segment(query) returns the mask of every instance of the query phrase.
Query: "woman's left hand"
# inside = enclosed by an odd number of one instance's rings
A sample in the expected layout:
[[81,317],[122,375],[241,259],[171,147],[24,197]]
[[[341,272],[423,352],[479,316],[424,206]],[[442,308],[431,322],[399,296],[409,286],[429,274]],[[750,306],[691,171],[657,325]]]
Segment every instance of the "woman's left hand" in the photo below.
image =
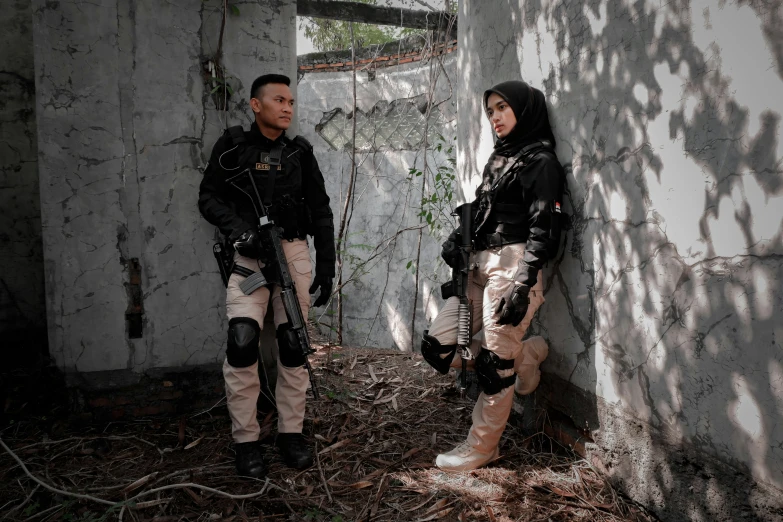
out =
[[507,290],[501,298],[498,306],[495,312],[500,315],[497,321],[497,325],[510,324],[516,328],[524,318],[527,312],[529,304],[529,295],[530,287],[518,284],[514,284]]

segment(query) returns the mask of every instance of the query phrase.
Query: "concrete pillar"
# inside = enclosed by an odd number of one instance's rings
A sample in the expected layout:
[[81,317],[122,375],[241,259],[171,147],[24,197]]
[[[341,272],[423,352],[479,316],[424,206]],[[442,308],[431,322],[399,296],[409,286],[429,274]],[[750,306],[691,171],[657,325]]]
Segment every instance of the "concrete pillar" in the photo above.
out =
[[[4,346],[0,354],[7,368],[12,368],[16,362],[32,362],[45,353],[46,334],[41,227],[37,162],[37,146],[35,112],[35,91],[33,57],[32,12],[29,0],[19,0],[4,6],[0,13],[0,84],[0,308],[0,333]],[[27,347],[24,351],[17,348],[22,344]]]
[[480,0],[459,1],[459,165],[465,185],[474,188],[493,143],[481,104],[482,91],[501,80],[522,79],[546,93],[561,162],[567,166],[570,193],[565,208],[573,217],[564,259],[546,267],[547,301],[532,328],[552,343],[540,394],[589,432],[613,473],[634,498],[671,520],[734,520],[744,517],[772,520],[783,496],[768,493],[783,486],[783,412],[783,305],[783,143],[780,136],[783,113],[783,11],[774,4],[715,3],[705,0],[663,5],[653,2],[575,2],[514,0],[490,9]]
[[176,5],[148,0],[93,3],[33,1],[37,124],[42,131],[38,134],[48,327],[51,352],[60,368],[82,372],[144,369],[216,362],[222,358],[225,341],[224,294],[210,250],[216,231],[201,218],[196,205],[202,168],[215,140],[226,126],[251,121],[247,90],[255,77],[264,72],[286,72],[295,79],[295,2],[291,0],[259,4],[239,4],[239,14],[228,13],[223,46],[223,60],[233,92],[227,111],[217,111],[205,83],[206,65],[217,49],[222,2],[191,0]]

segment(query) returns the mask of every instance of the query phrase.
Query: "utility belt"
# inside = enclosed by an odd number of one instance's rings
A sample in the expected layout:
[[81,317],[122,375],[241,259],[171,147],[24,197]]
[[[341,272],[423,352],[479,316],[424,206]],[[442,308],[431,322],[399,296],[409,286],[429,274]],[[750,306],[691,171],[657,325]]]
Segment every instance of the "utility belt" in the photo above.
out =
[[[274,270],[269,270],[266,268],[273,268],[267,260],[264,261],[265,266],[258,271],[255,271],[237,264],[234,260],[234,247],[227,239],[220,243],[216,243],[213,247],[213,254],[217,262],[223,284],[227,287],[231,274],[236,274],[246,278],[238,285],[245,295],[249,295],[259,288],[277,283]],[[271,258],[275,257],[270,255]]]
[[495,232],[488,234],[483,234],[476,238],[477,249],[484,250],[491,248],[500,247],[511,244],[525,243],[528,239],[529,234],[527,231],[522,232],[519,225],[501,223],[497,225]]
[[490,248],[499,247],[510,244],[523,243],[527,241],[529,234],[529,229],[527,224],[528,214],[526,208],[521,205],[501,203],[496,203],[490,206],[488,219],[490,224],[494,221],[496,224],[492,233],[478,233],[476,239],[477,249],[483,250]]

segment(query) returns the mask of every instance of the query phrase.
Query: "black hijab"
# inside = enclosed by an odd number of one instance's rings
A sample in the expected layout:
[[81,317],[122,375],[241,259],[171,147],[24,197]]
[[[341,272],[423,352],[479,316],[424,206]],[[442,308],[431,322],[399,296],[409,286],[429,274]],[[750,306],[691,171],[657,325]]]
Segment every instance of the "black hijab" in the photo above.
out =
[[509,105],[513,111],[517,121],[516,125],[508,135],[504,138],[496,140],[493,155],[502,156],[507,158],[516,154],[525,146],[537,140],[549,140],[555,146],[555,139],[550,126],[544,93],[522,81],[507,81],[498,84],[485,92],[483,98],[485,111],[489,96],[494,93],[502,97]]

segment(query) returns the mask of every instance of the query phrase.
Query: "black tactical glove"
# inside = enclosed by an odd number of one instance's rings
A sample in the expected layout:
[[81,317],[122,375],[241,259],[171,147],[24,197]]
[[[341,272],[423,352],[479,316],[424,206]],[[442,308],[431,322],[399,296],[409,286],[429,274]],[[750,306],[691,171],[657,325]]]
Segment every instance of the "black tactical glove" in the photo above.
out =
[[246,231],[235,240],[233,244],[237,252],[242,256],[256,259],[260,258],[261,250],[261,239],[259,233],[252,229]]
[[459,230],[455,229],[449,236],[442,246],[441,256],[449,267],[455,268],[458,263],[460,255],[460,247],[462,240]]
[[496,310],[496,312],[500,315],[497,321],[497,325],[510,324],[516,328],[524,318],[527,312],[529,303],[529,295],[530,287],[525,285],[513,284],[504,294],[501,298]]
[[309,290],[309,294],[314,294],[320,287],[320,295],[313,304],[313,307],[319,307],[325,305],[328,301],[332,293],[333,281],[332,277],[316,274],[312,284]]

